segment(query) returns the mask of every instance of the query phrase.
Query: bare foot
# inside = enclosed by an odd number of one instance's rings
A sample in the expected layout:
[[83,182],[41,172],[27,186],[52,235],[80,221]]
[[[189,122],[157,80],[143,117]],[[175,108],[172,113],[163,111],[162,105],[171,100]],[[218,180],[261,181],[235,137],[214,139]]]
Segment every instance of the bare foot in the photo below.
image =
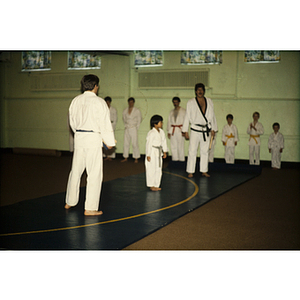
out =
[[210,175],[208,173],[204,172],[203,171],[202,176],[206,177],[210,177]]
[[190,178],[194,177],[193,176],[193,173],[189,173],[188,176]]
[[135,159],[134,163],[138,163],[138,159]]
[[85,210],[84,215],[89,216],[101,215],[104,213],[101,211],[97,211]]
[[120,162],[124,163],[122,162],[127,162],[127,158],[124,159]]
[[107,161],[111,161],[112,159],[109,157],[107,157],[103,160]]
[[67,209],[69,209],[73,207],[67,204],[65,204],[64,208]]
[[155,187],[151,187],[150,190],[155,191],[160,191],[161,189],[162,188]]

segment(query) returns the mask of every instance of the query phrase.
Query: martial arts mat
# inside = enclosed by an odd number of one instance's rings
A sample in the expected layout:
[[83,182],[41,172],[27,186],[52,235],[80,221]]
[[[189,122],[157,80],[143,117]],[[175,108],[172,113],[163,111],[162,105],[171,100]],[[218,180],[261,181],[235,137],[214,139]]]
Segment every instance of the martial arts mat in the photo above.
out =
[[210,164],[209,168],[210,178],[203,177],[198,171],[191,180],[185,171],[185,163],[177,163],[171,162],[163,171],[161,191],[153,192],[146,188],[145,173],[121,178],[103,183],[100,208],[104,214],[100,216],[83,216],[84,209],[85,187],[80,189],[80,200],[77,206],[69,210],[64,210],[65,192],[35,199],[27,200],[12,205],[0,207],[0,248],[10,250],[116,250],[121,249],[139,240],[155,231],[239,185],[261,174],[261,167],[245,165],[228,165],[221,163]]

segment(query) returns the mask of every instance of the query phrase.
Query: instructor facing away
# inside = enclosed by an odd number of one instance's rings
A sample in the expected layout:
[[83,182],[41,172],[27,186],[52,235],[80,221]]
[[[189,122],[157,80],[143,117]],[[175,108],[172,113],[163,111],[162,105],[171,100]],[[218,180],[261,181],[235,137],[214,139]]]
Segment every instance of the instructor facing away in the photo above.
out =
[[95,75],[85,75],[81,81],[81,89],[84,92],[73,99],[69,108],[69,117],[70,125],[74,133],[74,151],[71,171],[69,177],[67,188],[65,209],[69,209],[77,204],[79,200],[79,196],[80,180],[83,172],[86,168],[87,178],[85,208],[84,215],[101,215],[103,211],[99,211],[99,206],[103,175],[103,164],[102,147],[104,142],[110,150],[115,144],[115,140],[113,130],[110,119],[110,113],[106,102],[101,98],[97,96],[99,85],[99,78]]

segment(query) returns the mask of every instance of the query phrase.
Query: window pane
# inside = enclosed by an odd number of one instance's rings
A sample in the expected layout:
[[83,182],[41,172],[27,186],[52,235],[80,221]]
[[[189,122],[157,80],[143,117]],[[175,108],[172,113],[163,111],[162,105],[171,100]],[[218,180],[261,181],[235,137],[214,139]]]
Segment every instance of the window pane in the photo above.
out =
[[87,53],[71,51],[69,52],[68,53],[68,69],[100,69],[101,67],[101,58],[99,55],[91,53]]
[[280,60],[280,52],[278,51],[266,51],[256,50],[254,51],[245,51],[244,60],[246,62],[255,63],[274,62],[279,62]]
[[221,64],[222,62],[222,51],[208,51],[199,50],[195,51],[182,51],[181,56],[181,64],[189,65],[196,64]]
[[163,64],[163,51],[134,51],[135,65],[136,67],[143,66],[162,66]]
[[22,52],[22,71],[32,71],[37,70],[35,71],[44,70],[50,70],[51,68],[51,51],[26,51]]

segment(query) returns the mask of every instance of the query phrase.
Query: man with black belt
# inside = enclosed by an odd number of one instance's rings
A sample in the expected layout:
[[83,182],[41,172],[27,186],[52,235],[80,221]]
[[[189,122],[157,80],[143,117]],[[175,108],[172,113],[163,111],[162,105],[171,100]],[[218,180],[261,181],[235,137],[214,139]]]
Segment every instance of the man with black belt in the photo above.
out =
[[69,177],[67,188],[65,209],[69,209],[77,204],[79,199],[79,189],[81,176],[85,169],[87,173],[87,180],[85,206],[85,215],[101,215],[103,211],[99,211],[99,206],[103,175],[103,166],[102,147],[104,142],[109,149],[115,146],[115,140],[110,118],[110,113],[106,102],[101,98],[97,96],[99,85],[99,78],[95,75],[86,75],[81,79],[82,94],[74,98],[69,108],[69,118],[70,126],[74,133],[74,151],[71,171]]
[[[182,128],[182,132],[184,132],[187,139],[190,138],[188,157],[186,170],[189,175],[187,176],[192,178],[195,171],[197,153],[199,144],[200,144],[200,171],[204,177],[211,177],[208,173],[208,158],[210,142],[214,137],[216,131],[218,130],[215,116],[213,103],[211,99],[204,97],[205,91],[205,87],[203,83],[199,83],[195,85],[195,91],[196,97],[191,99],[187,103],[185,119]],[[188,130],[190,125],[191,131],[189,136]]]

